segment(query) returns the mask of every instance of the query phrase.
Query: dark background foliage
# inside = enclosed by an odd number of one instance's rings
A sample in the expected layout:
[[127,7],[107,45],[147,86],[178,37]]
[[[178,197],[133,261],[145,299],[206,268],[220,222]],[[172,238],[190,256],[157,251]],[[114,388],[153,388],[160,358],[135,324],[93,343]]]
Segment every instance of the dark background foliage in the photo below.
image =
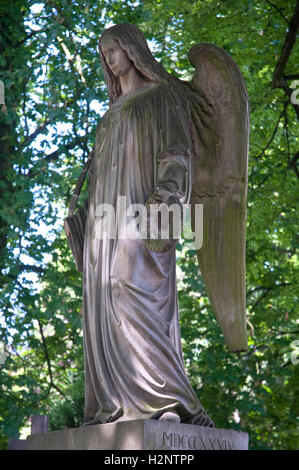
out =
[[210,42],[222,47],[236,60],[244,75],[250,97],[251,115],[251,138],[249,168],[247,254],[247,283],[249,352],[236,355],[228,351],[205,294],[194,253],[185,251],[183,243],[178,250],[179,297],[183,346],[187,371],[196,393],[218,427],[229,427],[249,432],[251,449],[297,449],[299,445],[298,424],[298,400],[299,382],[298,349],[298,243],[296,214],[298,173],[298,130],[299,106],[291,100],[295,80],[299,78],[299,51],[296,42],[299,23],[299,6],[296,0],[199,1],[163,0],[150,1],[92,0],[73,1],[65,0],[0,0],[0,78],[5,84],[5,105],[0,104],[0,282],[0,341],[5,344],[6,360],[0,371],[0,447],[5,448],[10,437],[16,437],[31,414],[49,414],[52,430],[82,424],[83,394],[83,362],[81,316],[81,276],[76,270],[62,227],[62,221],[78,176],[92,146],[100,109],[107,107],[107,94],[96,49],[98,39],[104,28],[113,23],[130,22],[140,26],[157,57],[170,72],[187,79],[192,77],[192,68],[188,60],[188,51],[195,43]]

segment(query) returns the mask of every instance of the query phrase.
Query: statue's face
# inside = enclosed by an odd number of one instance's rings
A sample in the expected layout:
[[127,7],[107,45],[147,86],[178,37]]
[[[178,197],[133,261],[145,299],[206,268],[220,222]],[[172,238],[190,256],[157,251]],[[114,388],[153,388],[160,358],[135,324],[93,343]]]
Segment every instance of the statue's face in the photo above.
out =
[[132,62],[129,59],[126,52],[120,47],[118,42],[114,39],[108,36],[102,39],[101,44],[101,48],[106,61],[114,76],[118,77],[126,75],[130,69],[134,66]]

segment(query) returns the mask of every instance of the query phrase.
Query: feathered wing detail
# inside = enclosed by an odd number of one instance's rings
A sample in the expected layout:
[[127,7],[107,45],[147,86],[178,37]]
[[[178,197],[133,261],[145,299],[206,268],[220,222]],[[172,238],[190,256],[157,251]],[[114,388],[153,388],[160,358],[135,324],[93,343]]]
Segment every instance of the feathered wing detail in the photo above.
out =
[[238,67],[231,57],[222,49],[210,44],[201,44],[193,47],[189,53],[190,61],[196,70],[191,85],[193,97],[191,106],[192,120],[192,135],[194,146],[194,167],[191,203],[203,203],[203,247],[196,252],[207,293],[229,349],[233,351],[247,350],[245,281],[246,206],[249,123],[248,98],[243,78]]

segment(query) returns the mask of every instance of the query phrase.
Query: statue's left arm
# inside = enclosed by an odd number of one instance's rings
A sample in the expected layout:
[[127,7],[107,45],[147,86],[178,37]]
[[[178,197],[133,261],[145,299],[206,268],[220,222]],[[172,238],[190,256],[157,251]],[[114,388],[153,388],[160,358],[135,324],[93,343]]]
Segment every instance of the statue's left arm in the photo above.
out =
[[[156,125],[159,133],[159,137],[155,143],[156,148],[155,163],[156,167],[155,176],[155,187],[153,192],[148,199],[147,205],[164,203],[170,206],[174,204],[178,204],[182,215],[182,205],[189,202],[192,186],[192,149],[191,139],[188,130],[188,123],[187,116],[179,99],[174,93],[167,90],[162,89],[161,103],[162,109],[157,118]],[[150,249],[154,251],[165,251],[171,247],[177,240],[147,240],[147,244]],[[170,217],[170,224],[173,222]]]

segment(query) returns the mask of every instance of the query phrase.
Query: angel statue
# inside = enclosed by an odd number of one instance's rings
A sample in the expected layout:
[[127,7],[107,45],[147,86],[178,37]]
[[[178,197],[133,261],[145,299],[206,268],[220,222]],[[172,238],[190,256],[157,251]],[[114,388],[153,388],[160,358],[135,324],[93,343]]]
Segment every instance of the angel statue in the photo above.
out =
[[[213,422],[203,408],[191,387],[185,371],[181,347],[176,281],[176,237],[158,240],[140,238],[97,236],[98,207],[105,204],[115,209],[120,196],[125,197],[127,205],[140,204],[144,207],[177,204],[181,207],[186,203],[203,205],[203,246],[198,251],[199,266],[210,301],[230,350],[237,351],[247,350],[245,303],[245,238],[248,138],[248,99],[243,79],[237,65],[225,51],[211,44],[200,44],[193,47],[188,54],[196,72],[191,83],[180,80],[167,72],[154,58],[141,31],[132,24],[118,24],[105,30],[99,41],[99,52],[110,99],[110,107],[100,120],[96,133],[95,144],[76,188],[65,224],[66,233],[79,270],[83,270],[83,325],[85,376],[85,425],[140,419],[155,419],[214,427]],[[85,206],[75,212],[77,198],[87,172],[90,177],[89,198]]]

